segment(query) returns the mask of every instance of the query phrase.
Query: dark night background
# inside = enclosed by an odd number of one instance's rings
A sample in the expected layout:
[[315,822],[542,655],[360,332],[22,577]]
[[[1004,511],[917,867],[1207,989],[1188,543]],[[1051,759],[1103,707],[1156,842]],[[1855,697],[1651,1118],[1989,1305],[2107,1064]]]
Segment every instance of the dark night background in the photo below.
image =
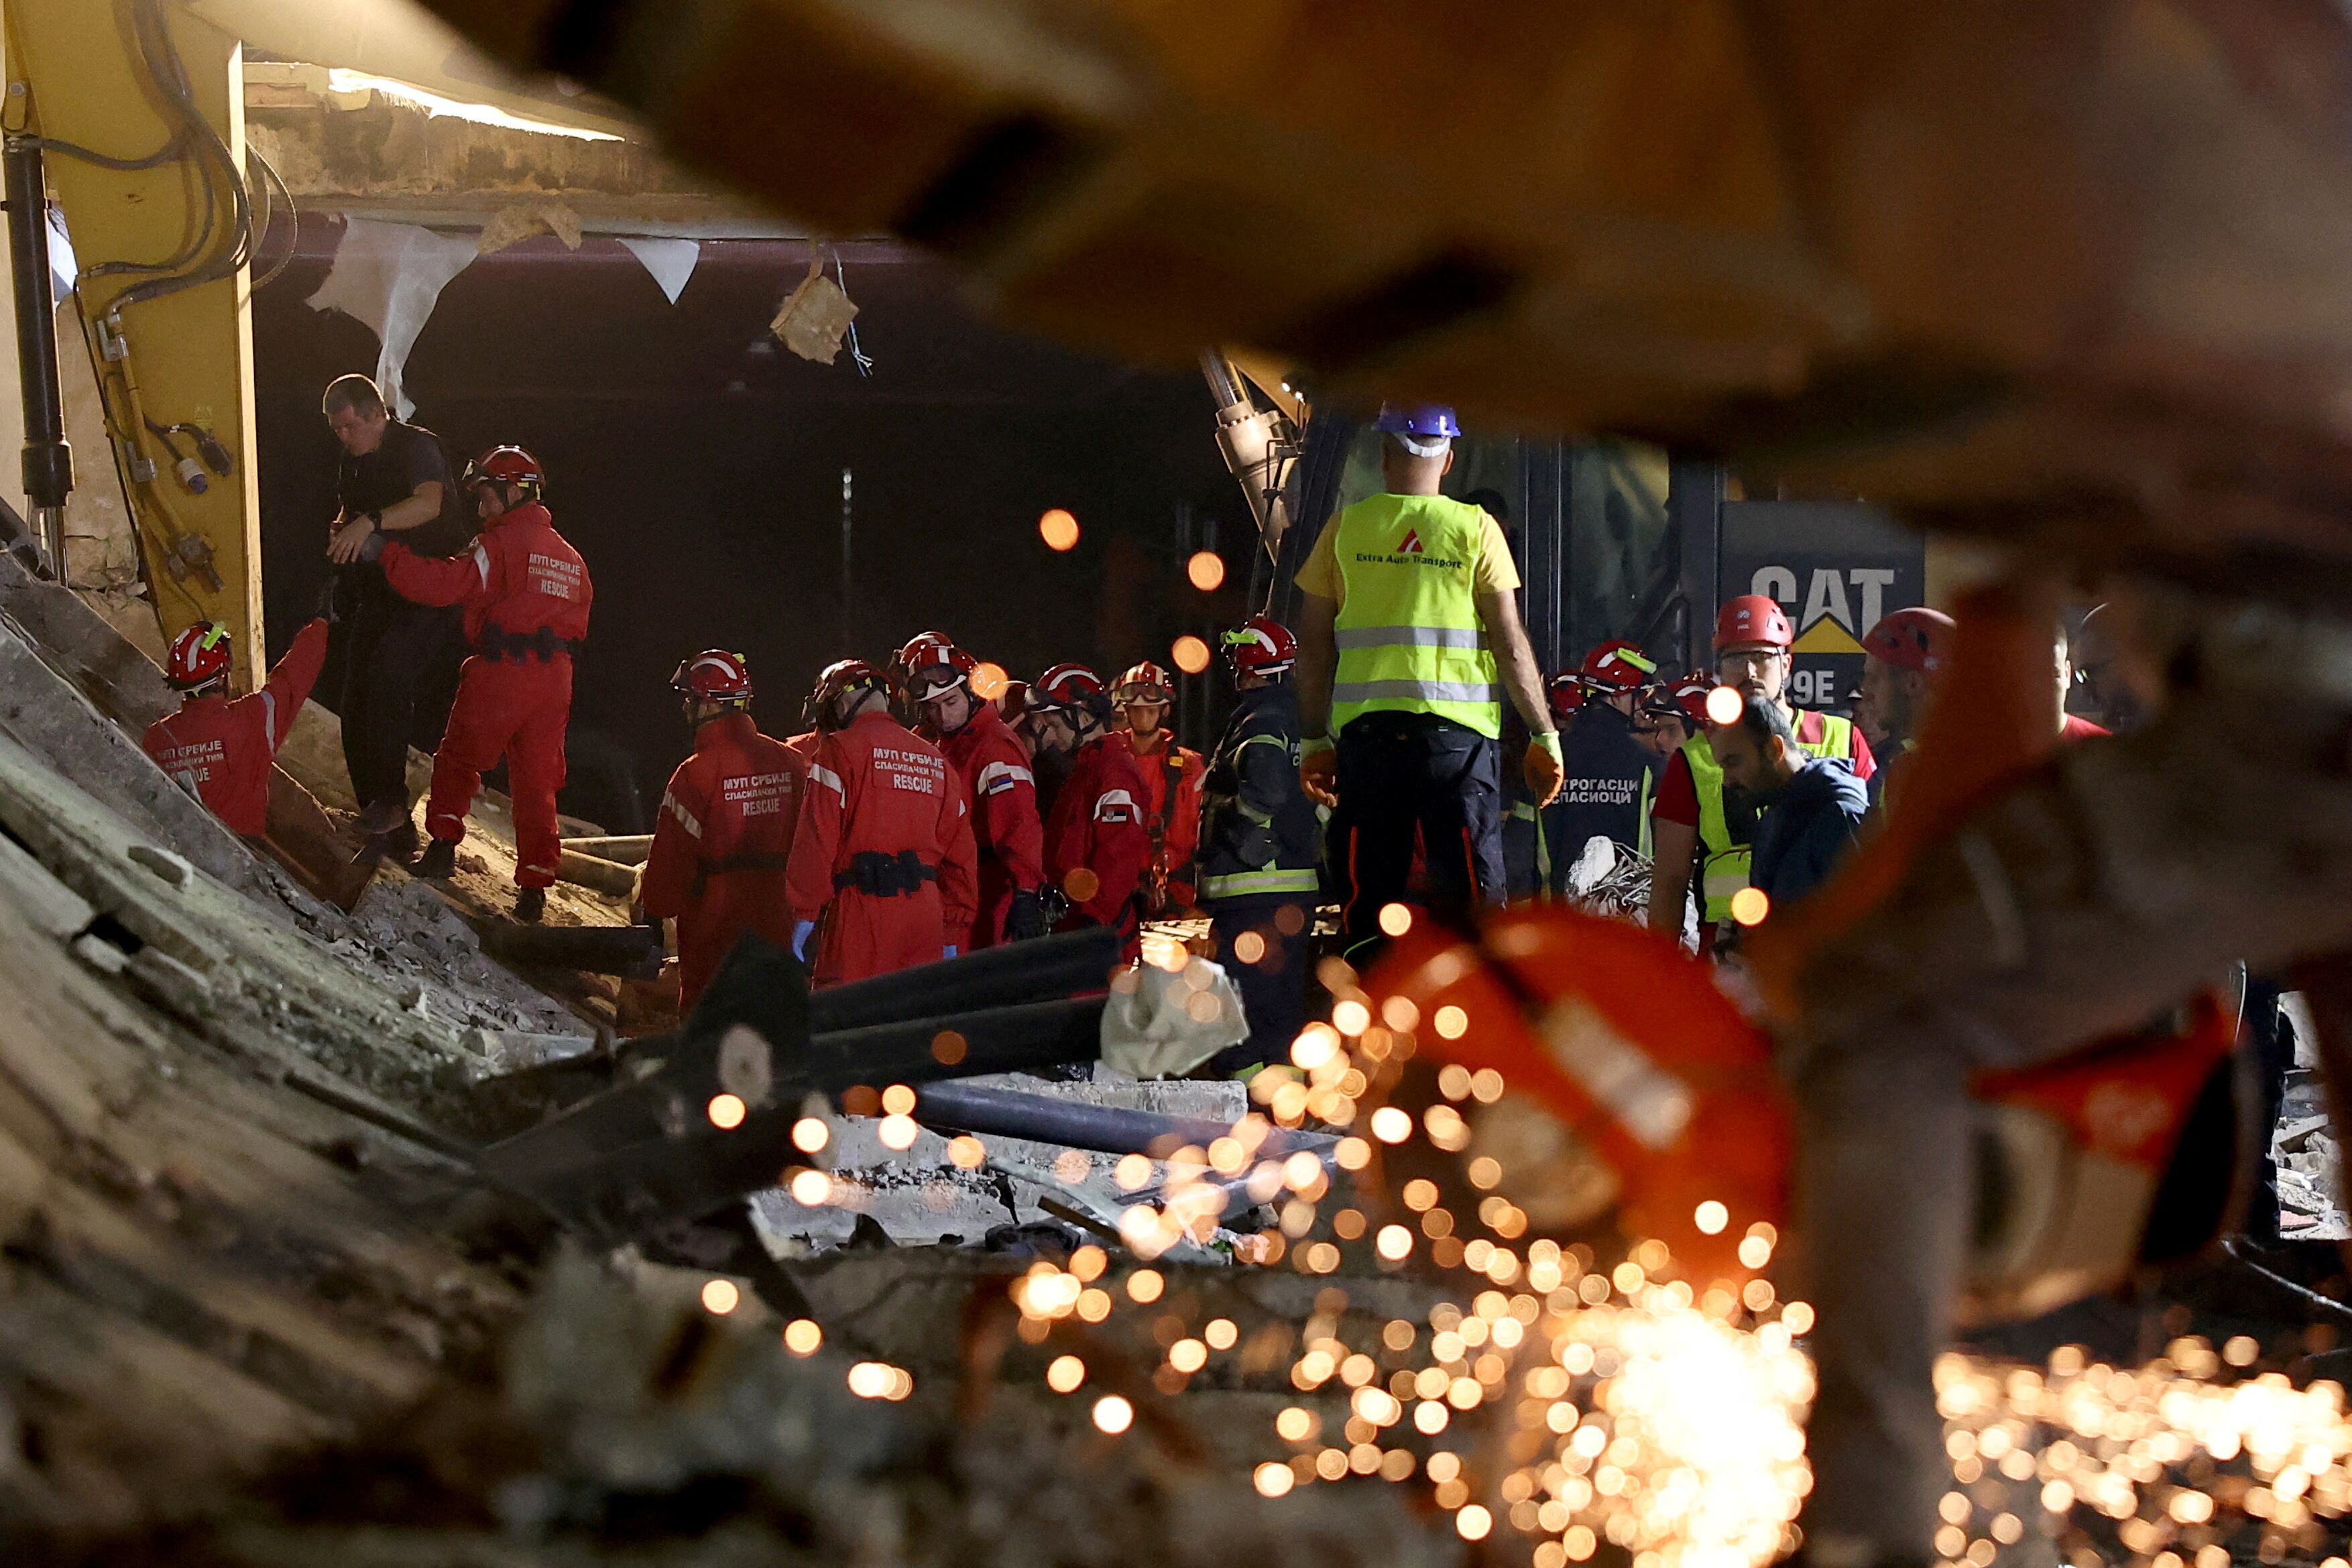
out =
[[[755,710],[770,733],[791,734],[815,672],[845,653],[879,662],[915,632],[935,627],[1022,679],[1063,658],[1089,662],[1108,679],[1139,657],[1167,661],[1173,638],[1239,619],[1254,530],[1215,448],[1211,399],[1198,376],[1135,370],[982,325],[963,304],[944,267],[889,246],[842,246],[861,343],[877,366],[861,381],[845,350],[832,367],[802,361],[772,339],[767,322],[808,267],[809,246],[794,241],[709,241],[676,306],[616,240],[590,238],[574,253],[545,235],[475,262],[446,287],[404,371],[415,417],[461,455],[512,440],[542,461],[556,522],[587,559],[597,591],[589,648],[578,664],[567,810],[627,831],[605,776],[624,766],[649,807],[690,742],[666,680],[679,658],[713,643],[747,655],[760,693]],[[257,411],[268,626],[274,656],[311,613],[320,584],[337,447],[319,412],[320,391],[337,373],[374,371],[379,344],[366,325],[303,303],[325,277],[339,225],[304,218],[302,256],[255,301]],[[1229,567],[1227,587],[1205,596],[1187,584],[1176,540],[1184,507],[1214,534]],[[845,645],[839,581],[841,470],[855,470],[854,598]],[[1040,542],[1037,517],[1056,505],[1077,516],[1084,537],[1066,556]]]

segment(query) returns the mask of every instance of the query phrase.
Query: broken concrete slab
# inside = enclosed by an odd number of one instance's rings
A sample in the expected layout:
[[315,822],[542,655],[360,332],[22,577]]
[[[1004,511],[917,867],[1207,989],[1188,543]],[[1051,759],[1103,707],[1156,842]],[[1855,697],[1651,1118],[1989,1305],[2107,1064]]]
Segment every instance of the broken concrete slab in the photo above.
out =
[[152,762],[131,736],[43,659],[19,625],[0,620],[0,729],[64,777],[76,779],[105,805],[222,883],[257,899],[274,900],[276,895],[252,852],[225,825]]
[[[197,1032],[280,1063],[314,1063],[373,1087],[461,1082],[467,1054],[458,1038],[467,1027],[539,1033],[577,1032],[572,1016],[482,956],[469,928],[436,897],[416,886],[362,904],[362,919],[350,920],[325,905],[273,896],[266,904],[236,894],[201,869],[164,851],[9,738],[0,737],[0,824],[75,896],[112,919],[133,959],[152,949],[157,956],[134,975],[159,1005]],[[336,1043],[355,1036],[367,1043],[361,1051]],[[202,987],[185,982],[182,971],[205,978]]]
[[179,705],[154,662],[72,591],[32,575],[12,558],[0,558],[0,612],[15,622],[29,642],[108,717],[134,736]]

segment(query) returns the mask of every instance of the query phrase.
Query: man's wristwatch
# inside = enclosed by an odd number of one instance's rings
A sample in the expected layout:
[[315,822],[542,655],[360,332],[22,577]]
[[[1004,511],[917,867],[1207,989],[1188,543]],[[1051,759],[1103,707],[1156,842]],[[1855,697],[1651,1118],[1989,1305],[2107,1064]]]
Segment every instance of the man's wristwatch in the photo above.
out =
[[365,518],[371,525],[372,528],[381,532],[383,526],[383,515],[381,510],[373,510],[365,514]]

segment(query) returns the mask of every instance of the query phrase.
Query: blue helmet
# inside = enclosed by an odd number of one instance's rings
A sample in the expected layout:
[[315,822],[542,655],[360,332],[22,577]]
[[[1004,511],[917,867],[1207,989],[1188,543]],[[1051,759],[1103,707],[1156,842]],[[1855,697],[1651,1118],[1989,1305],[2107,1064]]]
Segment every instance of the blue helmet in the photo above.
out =
[[1433,459],[1444,454],[1451,441],[1463,434],[1453,409],[1445,405],[1383,403],[1375,428],[1391,436],[1416,458]]
[[1381,433],[1415,435],[1424,438],[1457,439],[1463,434],[1454,409],[1447,405],[1382,403],[1375,426]]

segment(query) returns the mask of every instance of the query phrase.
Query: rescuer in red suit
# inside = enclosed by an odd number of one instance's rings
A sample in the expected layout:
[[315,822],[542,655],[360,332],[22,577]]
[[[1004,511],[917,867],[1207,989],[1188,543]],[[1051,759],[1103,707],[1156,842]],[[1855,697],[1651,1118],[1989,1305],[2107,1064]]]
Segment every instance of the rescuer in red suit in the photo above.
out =
[[946,757],[889,716],[887,676],[862,661],[844,660],[825,670],[817,693],[818,724],[824,736],[812,762],[789,861],[785,893],[794,926],[791,948],[805,963],[820,914],[824,927],[812,967],[814,984],[824,986],[870,977],[954,956],[975,907],[975,849],[964,791]]
[[257,692],[233,700],[227,695],[233,649],[228,631],[210,622],[197,622],[176,636],[167,654],[166,682],[183,694],[181,710],[151,725],[143,738],[144,749],[156,763],[236,833],[251,839],[264,836],[272,763],[318,678],[328,647],[329,623],[321,618],[304,627]]
[[1044,673],[1029,695],[1029,725],[1040,749],[1068,758],[1068,773],[1055,796],[1045,834],[1045,866],[1050,883],[1060,891],[1069,905],[1056,930],[1107,925],[1132,936],[1138,928],[1137,894],[1153,852],[1143,813],[1148,789],[1126,744],[1107,730],[1112,703],[1099,677],[1081,665],[1064,664]]
[[1045,935],[1043,827],[1030,757],[1003,718],[971,689],[978,661],[938,632],[925,632],[908,643],[893,662],[904,700],[921,721],[920,733],[934,740],[959,772],[971,815],[978,864],[978,909],[971,931],[959,939],[961,946],[979,948]]
[[460,604],[470,654],[462,668],[458,693],[436,756],[426,826],[432,841],[415,867],[421,876],[443,879],[454,873],[456,850],[483,772],[507,758],[517,843],[517,919],[536,922],[543,914],[546,888],[556,881],[561,848],[555,798],[567,771],[564,745],[572,690],[573,657],[587,633],[593,589],[583,558],[556,530],[541,497],[545,481],[540,464],[520,447],[503,444],[469,465],[463,482],[487,528],[467,553],[448,559],[416,556],[402,543],[372,534],[364,548],[396,592],[420,604]]
[[1144,798],[1146,828],[1154,848],[1142,888],[1148,914],[1171,914],[1194,903],[1192,865],[1198,846],[1205,761],[1201,753],[1178,744],[1173,734],[1163,727],[1172,701],[1173,683],[1166,669],[1148,660],[1129,668],[1112,693],[1128,723],[1118,737],[1134,758],[1147,791]]
[[640,904],[646,915],[677,919],[680,1013],[688,1012],[744,930],[753,930],[780,946],[789,945],[793,928],[783,892],[787,864],[808,768],[808,758],[760,731],[747,710],[754,692],[741,655],[713,648],[683,662],[672,677],[694,731],[696,751],[674,771],[665,793],[641,883]]

